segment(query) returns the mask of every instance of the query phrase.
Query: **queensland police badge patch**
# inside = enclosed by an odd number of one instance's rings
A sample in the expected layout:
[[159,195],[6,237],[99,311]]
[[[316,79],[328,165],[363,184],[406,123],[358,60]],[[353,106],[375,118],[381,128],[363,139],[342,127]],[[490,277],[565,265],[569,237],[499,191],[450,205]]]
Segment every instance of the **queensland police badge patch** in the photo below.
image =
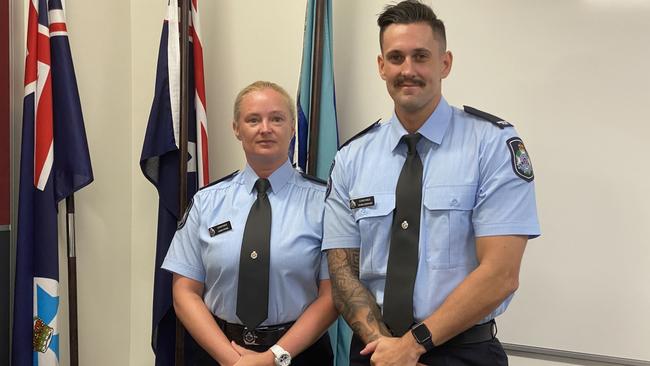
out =
[[516,175],[528,182],[534,181],[534,174],[530,157],[526,149],[522,140],[518,137],[514,137],[507,140],[506,142],[511,155],[511,160],[513,169]]

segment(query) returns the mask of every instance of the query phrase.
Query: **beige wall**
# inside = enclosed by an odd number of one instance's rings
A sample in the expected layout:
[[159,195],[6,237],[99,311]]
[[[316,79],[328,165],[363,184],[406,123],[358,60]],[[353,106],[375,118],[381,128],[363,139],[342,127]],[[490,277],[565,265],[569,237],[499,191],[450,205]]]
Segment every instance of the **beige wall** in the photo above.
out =
[[[76,195],[77,255],[80,364],[128,364],[130,340],[127,330],[131,323],[130,307],[131,301],[131,257],[132,197],[130,138],[132,134],[131,115],[132,102],[131,31],[129,3],[124,1],[68,1],[66,11],[70,43],[72,48],[94,173],[95,181]],[[62,336],[62,364],[67,364],[66,339]],[[65,233],[62,219],[59,230],[60,242],[64,243]],[[66,270],[61,268],[61,279],[66,280]],[[62,290],[62,299],[67,298]],[[64,251],[59,256],[65,258]]]
[[[642,36],[640,17],[650,15],[642,2],[620,2],[615,6],[605,1],[546,2],[503,0],[495,2],[436,0],[436,10],[447,23],[449,46],[455,56],[454,67],[444,90],[452,105],[470,104],[514,121],[532,153],[537,174],[540,211],[545,237],[532,243],[522,273],[522,287],[534,293],[535,274],[526,269],[544,270],[534,262],[550,260],[544,252],[559,253],[584,241],[562,227],[565,220],[574,220],[579,233],[597,241],[589,227],[609,224],[595,214],[598,208],[589,206],[592,191],[583,192],[601,162],[614,163],[594,140],[614,136],[609,142],[635,156],[650,156],[641,136],[650,136],[646,123],[635,119],[634,107],[647,105],[650,57],[636,48],[642,40],[647,47],[650,29]],[[81,364],[104,365],[151,365],[150,328],[157,199],[155,189],[142,177],[138,162],[153,93],[158,45],[166,4],[165,0],[93,1],[67,0],[68,25],[96,181],[77,195],[77,222]],[[200,1],[205,59],[212,180],[242,167],[244,158],[230,128],[232,101],[239,88],[259,78],[278,82],[295,95],[300,64],[305,0]],[[389,116],[393,106],[376,71],[377,39],[376,18],[385,0],[334,1],[334,51],[340,135],[342,141],[378,118]],[[19,126],[22,107],[22,75],[24,55],[24,9],[14,5],[12,22],[14,49],[14,127]],[[530,299],[521,297],[510,309],[519,322],[510,325],[506,314],[501,334],[525,338],[520,325],[532,320]],[[574,143],[589,149],[590,156],[582,156],[577,170],[567,162],[567,147]],[[560,363],[513,357],[510,364],[527,366],[556,365]],[[616,212],[635,223],[647,216],[646,212]],[[630,181],[627,188],[650,205],[638,182]],[[62,337],[62,366],[68,363],[67,339]],[[594,21],[617,21],[606,33]],[[581,303],[566,295],[558,303]],[[630,235],[645,236],[633,225]],[[571,216],[558,220],[558,214],[569,210]],[[572,263],[560,263],[569,274]],[[65,267],[61,268],[62,283],[66,281]],[[622,227],[615,226],[610,235],[616,235]],[[605,182],[616,185],[615,175]],[[576,182],[567,184],[567,174]],[[14,128],[15,142],[20,131]],[[580,202],[571,197],[579,193]]]

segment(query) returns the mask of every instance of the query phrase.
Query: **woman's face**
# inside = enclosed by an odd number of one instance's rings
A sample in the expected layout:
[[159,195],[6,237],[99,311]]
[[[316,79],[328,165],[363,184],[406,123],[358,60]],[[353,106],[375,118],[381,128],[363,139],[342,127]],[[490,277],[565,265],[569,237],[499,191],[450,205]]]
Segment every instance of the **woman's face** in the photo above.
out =
[[248,162],[263,166],[271,166],[283,163],[287,159],[290,142],[294,134],[294,125],[288,103],[284,96],[271,88],[267,88],[250,92],[241,99],[239,118],[233,122],[233,130],[237,139],[241,141]]

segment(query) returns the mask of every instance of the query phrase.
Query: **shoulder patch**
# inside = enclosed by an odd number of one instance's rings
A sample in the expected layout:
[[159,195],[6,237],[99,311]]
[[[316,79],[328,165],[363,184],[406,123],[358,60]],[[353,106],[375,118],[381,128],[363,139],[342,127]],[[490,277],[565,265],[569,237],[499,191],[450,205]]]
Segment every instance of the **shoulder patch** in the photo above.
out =
[[306,173],[300,172],[300,175],[304,178],[311,181],[316,183],[320,185],[326,185],[327,183],[326,181],[319,178],[315,176],[310,175]]
[[469,106],[463,106],[465,112],[469,114],[473,115],[490,122],[501,129],[508,127],[513,127],[513,125],[499,117],[482,111]]
[[334,159],[331,164],[328,176],[327,186],[325,198],[326,201],[331,192],[332,188],[332,177],[331,177],[333,170],[334,169],[336,160]]
[[237,170],[221,178],[216,180],[198,190],[201,190],[210,187],[219,183],[227,180],[233,177],[239,173],[239,170]]
[[188,204],[184,213],[181,219],[177,224],[177,231],[183,228],[185,224],[189,214],[193,206],[193,199],[191,199]]
[[351,142],[365,134],[373,129],[378,126],[379,126],[379,121],[382,119],[378,119],[378,120],[355,135],[353,136],[341,145],[340,146],[338,150],[340,150]]
[[534,180],[534,174],[530,157],[520,137],[514,137],[507,140],[506,143],[511,156],[512,167],[516,175],[525,181],[530,182]]

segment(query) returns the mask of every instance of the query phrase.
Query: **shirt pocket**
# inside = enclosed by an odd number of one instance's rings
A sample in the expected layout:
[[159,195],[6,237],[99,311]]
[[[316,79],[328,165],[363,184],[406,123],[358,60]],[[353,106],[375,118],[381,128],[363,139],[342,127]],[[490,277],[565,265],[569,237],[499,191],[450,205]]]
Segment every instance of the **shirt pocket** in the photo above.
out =
[[[236,265],[238,266],[244,227],[235,222],[224,219],[220,220],[216,220],[208,227],[202,227],[200,235],[202,246],[202,258],[204,267],[208,270],[215,270],[220,273],[233,267],[233,262],[236,258]],[[216,227],[224,224],[230,222],[230,228],[221,232],[215,232],[213,236],[210,232],[210,228],[216,229]]]
[[377,277],[382,277],[386,274],[390,235],[390,231],[393,213],[395,206],[395,198],[394,194],[373,195],[375,201],[374,205],[353,210],[353,215],[359,227],[361,240],[360,251],[360,279],[373,279]]
[[475,204],[476,186],[437,186],[425,188],[423,200],[422,234],[425,240],[425,261],[431,269],[443,269],[454,268],[467,263],[475,262],[475,251],[473,235],[473,229],[471,221],[472,211]]

